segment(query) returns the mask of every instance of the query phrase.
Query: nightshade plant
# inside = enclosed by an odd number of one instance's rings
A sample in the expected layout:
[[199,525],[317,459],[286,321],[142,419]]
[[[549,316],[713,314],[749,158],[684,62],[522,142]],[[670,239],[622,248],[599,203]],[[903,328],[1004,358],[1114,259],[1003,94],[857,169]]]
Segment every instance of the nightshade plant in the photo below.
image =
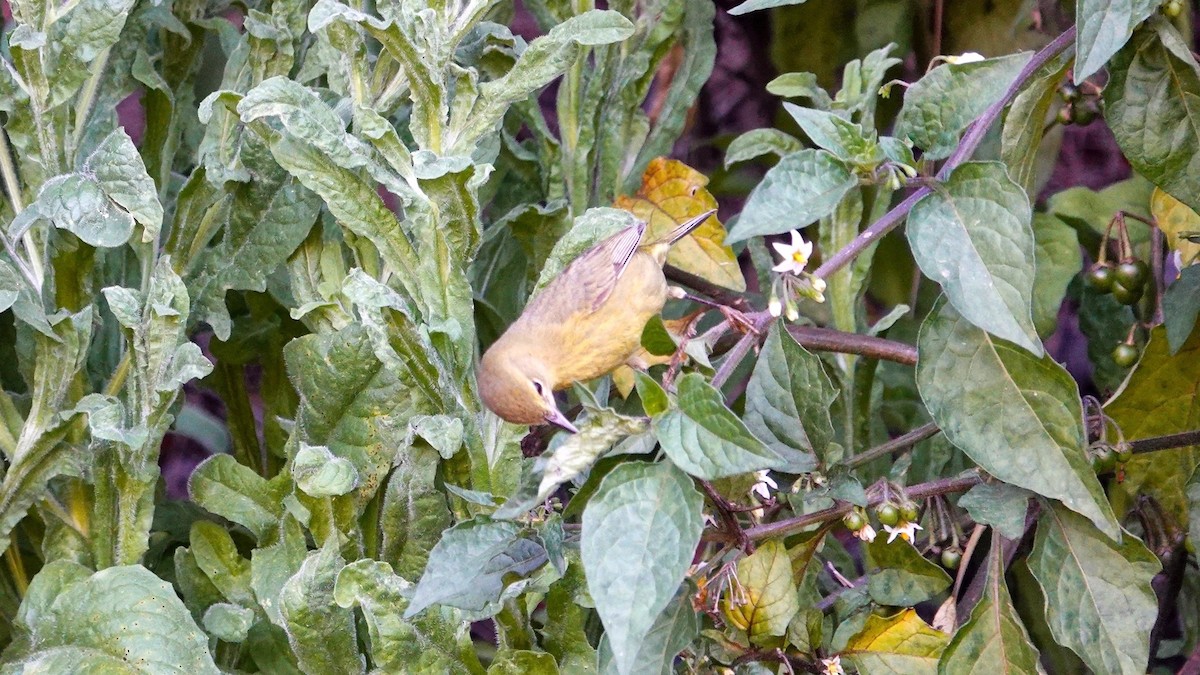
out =
[[[1075,25],[1045,22],[1031,51],[950,57],[910,83],[895,83],[901,50],[886,45],[841,64],[836,94],[808,72],[782,74],[767,89],[786,99],[787,129],[752,130],[727,144],[725,162],[772,164],[727,229],[714,222],[671,258],[670,278],[725,312],[699,315],[683,300],[644,330],[646,372],[621,371],[563,394],[581,432],[571,437],[506,425],[479,404],[473,363],[534,292],[582,250],[639,217],[660,228],[716,205],[705,176],[668,156],[716,59],[711,2],[526,0],[540,36],[527,40],[509,30],[515,8],[497,0],[233,3],[192,0],[12,0],[0,71],[0,177],[6,197],[0,227],[0,549],[2,672],[267,673],[1051,672],[1144,673],[1200,652],[1200,586],[1188,532],[1199,515],[1200,367],[1200,247],[1200,73],[1175,2],[1077,0]],[[1101,110],[1136,176],[1097,193],[1079,187],[1033,203],[1057,147],[1055,119],[1084,123]],[[1098,397],[1086,396],[1045,347],[1064,305],[1077,308]],[[168,430],[214,451],[189,477],[186,500],[168,499],[158,465]],[[821,264],[776,274],[767,239],[796,229],[815,243]],[[1130,286],[1139,260],[1150,263],[1136,294],[1082,282],[1091,260],[1110,261]],[[900,277],[914,290],[908,303],[881,300]],[[791,4],[788,0],[749,0],[731,14]],[[117,107],[135,109],[145,124],[120,126]],[[218,417],[196,403],[203,389],[221,402]]]

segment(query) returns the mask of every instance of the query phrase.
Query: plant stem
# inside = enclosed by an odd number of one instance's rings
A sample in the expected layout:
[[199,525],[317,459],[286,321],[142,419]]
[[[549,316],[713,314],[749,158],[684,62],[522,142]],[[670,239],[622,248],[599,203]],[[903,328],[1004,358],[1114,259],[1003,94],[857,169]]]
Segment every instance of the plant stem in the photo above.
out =
[[932,422],[916,428],[898,437],[849,458],[844,465],[850,468],[857,468],[879,457],[888,455],[899,450],[906,449],[913,446],[921,441],[936,435],[941,430]]
[[1140,454],[1162,450],[1186,447],[1193,445],[1200,445],[1200,429],[1167,435],[1140,439],[1127,442],[1133,454]]
[[917,349],[901,342],[825,328],[792,325],[787,328],[792,337],[802,346],[808,349],[866,356],[871,358],[895,362],[907,365],[915,365],[917,360]]

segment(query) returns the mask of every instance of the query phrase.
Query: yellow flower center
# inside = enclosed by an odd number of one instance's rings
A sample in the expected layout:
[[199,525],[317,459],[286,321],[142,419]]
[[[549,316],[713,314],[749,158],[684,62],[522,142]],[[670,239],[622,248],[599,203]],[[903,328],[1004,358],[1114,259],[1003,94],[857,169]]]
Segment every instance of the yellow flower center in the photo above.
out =
[[807,256],[801,251],[796,251],[792,253],[792,258],[794,262],[800,265],[803,265],[807,263]]

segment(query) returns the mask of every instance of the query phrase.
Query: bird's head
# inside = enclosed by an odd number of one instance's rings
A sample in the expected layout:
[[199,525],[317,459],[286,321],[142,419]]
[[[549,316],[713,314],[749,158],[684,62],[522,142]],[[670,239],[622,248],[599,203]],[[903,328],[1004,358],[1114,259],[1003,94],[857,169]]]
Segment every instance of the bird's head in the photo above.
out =
[[554,397],[552,373],[542,360],[521,350],[518,345],[510,345],[501,340],[484,354],[477,373],[480,395],[485,405],[499,416],[511,423],[532,425],[553,424],[573,433],[577,432],[576,428],[558,409]]

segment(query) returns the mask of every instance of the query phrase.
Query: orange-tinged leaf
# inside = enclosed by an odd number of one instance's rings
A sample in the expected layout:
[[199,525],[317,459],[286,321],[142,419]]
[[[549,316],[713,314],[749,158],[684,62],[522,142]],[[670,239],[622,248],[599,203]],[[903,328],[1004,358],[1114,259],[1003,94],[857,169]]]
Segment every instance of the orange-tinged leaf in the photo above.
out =
[[851,662],[861,673],[902,673],[914,675],[937,672],[939,658],[949,641],[949,637],[926,624],[911,608],[890,617],[870,616],[861,632],[849,640],[841,656]]
[[[705,189],[709,178],[685,164],[676,160],[659,157],[650,162],[643,176],[642,183],[636,195],[618,197],[614,206],[628,211],[650,224],[644,241],[655,241],[663,238],[678,225],[690,218],[717,207],[716,199]],[[714,215],[684,239],[674,245],[668,257],[667,263],[721,286],[738,291],[745,291],[745,281],[732,249],[724,244],[726,229]]]
[[1179,252],[1184,267],[1200,260],[1200,244],[1191,241],[1182,235],[1200,232],[1200,215],[1169,194],[1156,187],[1151,198],[1151,211],[1160,228],[1164,233],[1166,242],[1171,249]]
[[799,610],[799,603],[794,579],[792,575],[792,563],[786,547],[777,539],[765,543],[752,554],[739,561],[737,566],[736,581],[723,601],[723,610],[729,623],[746,632],[752,642],[765,637],[784,635],[792,618]]

